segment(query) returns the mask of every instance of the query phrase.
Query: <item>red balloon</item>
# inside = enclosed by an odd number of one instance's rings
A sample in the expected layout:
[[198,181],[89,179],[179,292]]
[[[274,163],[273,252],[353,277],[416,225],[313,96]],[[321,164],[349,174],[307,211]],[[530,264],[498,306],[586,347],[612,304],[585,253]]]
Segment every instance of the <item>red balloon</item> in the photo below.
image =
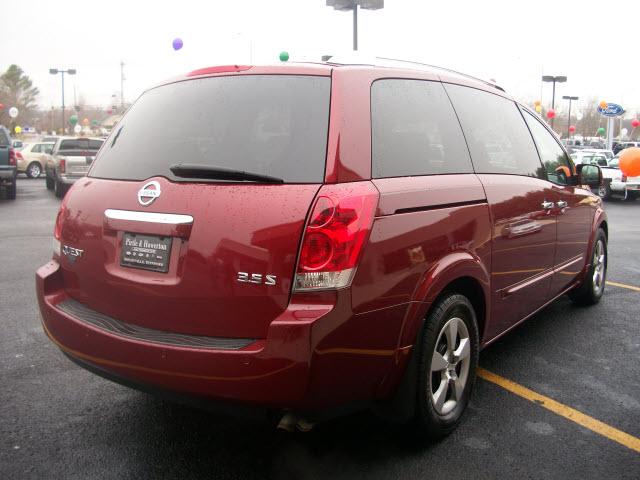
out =
[[640,126],[640,120],[636,119],[633,119],[631,123],[631,124],[633,128],[638,128],[636,127]]
[[574,133],[576,131],[576,127],[572,125],[569,128],[569,132],[572,133]]
[[620,153],[619,160],[619,166],[622,173],[629,177],[633,177],[640,176],[640,148],[636,147],[630,147],[625,149]]
[[4,109],[4,104],[0,103],[0,110]]
[[546,113],[547,118],[550,119],[554,118],[556,115],[554,110],[553,109],[549,109]]
[[107,114],[111,115],[112,114],[112,110],[110,109],[108,109],[107,112]]

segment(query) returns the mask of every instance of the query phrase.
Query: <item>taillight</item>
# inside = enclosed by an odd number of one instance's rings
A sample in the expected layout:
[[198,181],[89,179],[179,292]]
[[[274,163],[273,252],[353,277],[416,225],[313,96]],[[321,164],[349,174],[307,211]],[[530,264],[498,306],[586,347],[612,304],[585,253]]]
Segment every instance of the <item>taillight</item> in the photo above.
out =
[[61,235],[62,225],[67,208],[66,207],[65,199],[63,199],[58,212],[56,219],[54,228],[53,251],[54,255],[60,255],[61,247]]
[[65,173],[66,171],[66,160],[63,158],[62,157],[59,161],[59,172],[61,173]]
[[621,180],[621,182],[626,183],[627,179],[627,176],[626,175],[622,175]]
[[363,246],[368,239],[378,202],[379,193],[370,181],[335,185],[326,185],[321,188],[316,198],[304,233],[294,286],[294,291],[302,291],[332,289],[346,287],[351,283]]
[[10,147],[9,152],[9,165],[12,166],[16,166],[16,153],[14,149]]

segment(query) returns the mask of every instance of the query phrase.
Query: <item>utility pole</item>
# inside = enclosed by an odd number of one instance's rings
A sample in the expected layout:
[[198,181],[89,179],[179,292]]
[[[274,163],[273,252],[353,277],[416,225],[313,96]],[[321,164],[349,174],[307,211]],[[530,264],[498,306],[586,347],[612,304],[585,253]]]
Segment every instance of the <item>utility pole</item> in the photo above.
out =
[[124,65],[125,65],[123,61],[120,62],[121,72],[121,89],[120,94],[121,106],[121,110],[120,114],[124,112],[124,90],[123,92],[125,76],[124,75]]

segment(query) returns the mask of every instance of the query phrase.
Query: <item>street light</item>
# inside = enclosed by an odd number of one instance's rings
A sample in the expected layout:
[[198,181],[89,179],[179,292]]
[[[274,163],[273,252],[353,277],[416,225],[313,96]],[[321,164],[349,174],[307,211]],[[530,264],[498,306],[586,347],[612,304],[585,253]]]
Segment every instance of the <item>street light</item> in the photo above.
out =
[[357,52],[358,48],[357,20],[358,4],[362,9],[371,10],[375,10],[384,8],[384,0],[326,0],[326,6],[330,6],[339,11],[353,11],[353,50]]
[[571,113],[571,107],[572,101],[576,101],[580,98],[576,96],[570,96],[564,95],[562,98],[569,101],[568,121],[567,124],[567,136],[569,139],[570,135]]
[[[542,77],[542,82],[552,82],[553,84],[552,105],[552,109],[555,109],[555,89],[556,83],[563,83],[567,81],[567,76],[552,76],[546,75]],[[551,128],[553,129],[554,122],[554,118],[551,118]]]
[[76,75],[76,69],[70,69],[64,70],[60,69],[50,68],[49,73],[53,75],[61,74],[62,80],[62,130],[64,135],[65,127],[65,111],[64,90],[64,74],[66,73],[70,75]]

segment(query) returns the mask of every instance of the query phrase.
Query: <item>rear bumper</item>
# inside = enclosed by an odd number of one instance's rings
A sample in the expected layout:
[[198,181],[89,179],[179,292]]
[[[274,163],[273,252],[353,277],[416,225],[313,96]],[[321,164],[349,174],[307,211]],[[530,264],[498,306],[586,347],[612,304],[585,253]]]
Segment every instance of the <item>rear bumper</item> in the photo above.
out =
[[308,298],[293,304],[270,324],[267,336],[236,350],[186,347],[145,341],[116,334],[84,321],[62,310],[58,305],[69,298],[63,287],[62,271],[57,261],[51,261],[36,272],[36,289],[45,332],[62,351],[80,364],[107,373],[102,375],[126,383],[143,386],[142,390],[161,390],[205,399],[265,408],[314,412],[336,408],[344,404],[367,402],[379,396],[392,369],[404,369],[410,348],[396,348],[398,335],[388,339],[388,345],[374,344],[353,336],[354,327],[375,326],[377,318],[389,325],[396,324],[399,331],[406,305],[385,313],[351,314],[349,292],[324,294],[313,302]]
[[4,167],[0,168],[0,184],[3,183],[13,183],[17,175],[17,171],[16,167]]

